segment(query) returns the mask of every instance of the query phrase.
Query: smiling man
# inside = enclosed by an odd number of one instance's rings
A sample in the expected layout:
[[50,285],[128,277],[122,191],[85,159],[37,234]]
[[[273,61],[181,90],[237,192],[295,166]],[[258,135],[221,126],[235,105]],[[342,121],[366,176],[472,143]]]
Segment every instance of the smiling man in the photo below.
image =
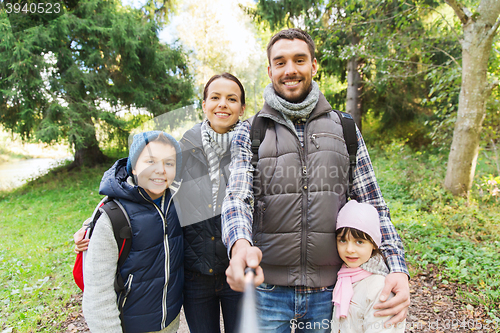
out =
[[[244,269],[248,266],[256,269],[257,303],[260,331],[265,332],[290,332],[292,327],[298,332],[329,332],[332,315],[332,292],[341,263],[336,247],[335,225],[338,212],[347,199],[349,159],[340,120],[323,95],[313,78],[317,71],[314,42],[308,34],[298,29],[287,29],[271,37],[267,50],[269,64],[267,72],[272,82],[264,90],[265,105],[256,116],[268,118],[265,136],[259,147],[257,169],[254,176],[250,135],[250,120],[239,127],[232,141],[231,173],[222,210],[223,238],[231,259],[226,273],[228,282],[233,289],[242,291],[244,284]],[[360,202],[368,202],[377,208],[380,217],[382,238],[381,250],[390,268],[378,307],[380,316],[394,315],[389,323],[401,322],[406,317],[409,300],[408,271],[405,262],[402,242],[389,218],[389,212],[380,192],[363,138],[357,129],[358,146],[353,186],[353,198]],[[388,301],[391,290],[397,295]]]

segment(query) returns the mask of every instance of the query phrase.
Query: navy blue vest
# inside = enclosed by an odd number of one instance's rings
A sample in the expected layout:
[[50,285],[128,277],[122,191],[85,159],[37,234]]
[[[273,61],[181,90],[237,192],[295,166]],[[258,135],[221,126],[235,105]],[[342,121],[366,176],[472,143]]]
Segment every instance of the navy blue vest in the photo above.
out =
[[123,199],[119,200],[129,215],[133,234],[130,255],[123,265],[121,271],[124,281],[131,280],[131,288],[123,308],[123,323],[127,333],[159,331],[170,324],[179,313],[182,305],[183,275],[183,236],[170,190],[166,190],[165,209],[168,209],[165,219],[165,226],[160,210],[161,206],[157,206],[153,204],[139,204]]

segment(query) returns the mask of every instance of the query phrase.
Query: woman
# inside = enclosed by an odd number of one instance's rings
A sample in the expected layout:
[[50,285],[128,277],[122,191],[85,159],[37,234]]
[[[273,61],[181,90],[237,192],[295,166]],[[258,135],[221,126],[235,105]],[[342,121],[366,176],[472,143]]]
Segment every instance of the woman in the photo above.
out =
[[179,198],[181,223],[188,226],[183,228],[184,232],[185,256],[184,312],[191,332],[220,332],[220,308],[222,308],[225,332],[236,332],[237,311],[241,293],[233,291],[226,282],[225,271],[229,263],[226,249],[221,240],[221,208],[229,173],[228,169],[230,162],[230,144],[233,132],[245,110],[245,93],[241,82],[231,74],[225,73],[213,76],[205,85],[202,106],[206,119],[186,132],[180,142],[183,153],[183,163],[182,174],[183,184]]

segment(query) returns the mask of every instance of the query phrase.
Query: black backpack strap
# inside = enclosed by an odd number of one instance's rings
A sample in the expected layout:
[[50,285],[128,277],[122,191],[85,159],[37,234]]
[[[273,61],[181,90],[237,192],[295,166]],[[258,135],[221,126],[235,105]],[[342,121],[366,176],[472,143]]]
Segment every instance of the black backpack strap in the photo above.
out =
[[251,163],[255,170],[256,169],[259,158],[258,154],[259,148],[261,144],[264,139],[269,122],[269,119],[266,117],[259,117],[260,111],[255,115],[251,125],[250,133],[251,149],[253,154]]
[[349,185],[347,195],[352,198],[353,194],[352,192],[353,182],[353,177],[354,171],[356,167],[356,157],[358,145],[356,132],[356,128],[354,120],[350,114],[338,111],[339,110],[332,110],[337,113],[340,119],[342,125],[344,138],[349,156]]
[[111,199],[100,208],[108,215],[112,225],[115,238],[119,251],[119,257],[117,267],[117,272],[115,280],[115,291],[119,293],[125,290],[123,279],[120,273],[120,269],[130,253],[131,246],[132,232],[130,222],[127,214],[122,205],[115,200]]

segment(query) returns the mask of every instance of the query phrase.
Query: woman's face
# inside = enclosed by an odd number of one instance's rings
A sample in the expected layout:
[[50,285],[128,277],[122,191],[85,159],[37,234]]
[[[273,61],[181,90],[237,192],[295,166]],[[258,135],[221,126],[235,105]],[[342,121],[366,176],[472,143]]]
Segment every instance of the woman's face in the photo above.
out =
[[202,105],[203,111],[206,115],[212,129],[216,132],[221,134],[228,132],[233,125],[238,121],[239,117],[243,115],[245,106],[241,104],[241,91],[236,82],[224,78],[220,78],[213,81],[208,87],[206,100],[203,101]]
[[136,165],[132,172],[137,177],[137,185],[143,188],[153,200],[160,198],[166,189],[172,182],[175,178],[176,172],[176,152],[174,147],[165,143],[157,141],[154,141],[147,144],[139,156]]

